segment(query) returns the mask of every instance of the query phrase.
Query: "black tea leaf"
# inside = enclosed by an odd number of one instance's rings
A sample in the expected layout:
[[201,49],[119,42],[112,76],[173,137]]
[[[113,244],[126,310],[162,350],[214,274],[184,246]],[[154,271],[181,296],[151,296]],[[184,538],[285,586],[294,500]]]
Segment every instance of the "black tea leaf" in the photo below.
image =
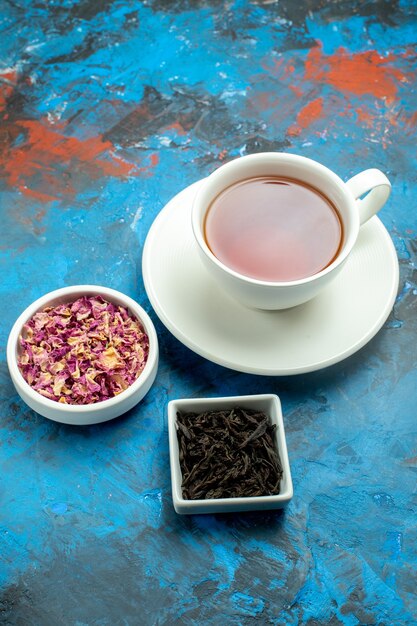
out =
[[209,411],[201,413],[187,413],[177,412],[177,434],[179,446],[179,457],[182,476],[182,498],[191,500],[202,499],[265,496],[279,494],[283,471],[276,444],[276,425],[272,424],[269,416],[260,411],[237,407],[232,409]]

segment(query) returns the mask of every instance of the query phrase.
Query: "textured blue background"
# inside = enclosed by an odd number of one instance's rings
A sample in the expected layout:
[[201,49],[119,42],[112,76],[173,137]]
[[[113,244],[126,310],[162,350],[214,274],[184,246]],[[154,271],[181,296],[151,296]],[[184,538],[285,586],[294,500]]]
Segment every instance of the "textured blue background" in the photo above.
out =
[[[200,624],[417,625],[417,547],[416,204],[416,3],[411,1],[280,1],[104,0],[56,1],[2,0],[0,20],[0,296],[0,622],[5,624],[90,626]],[[344,179],[371,165],[386,171],[393,184],[393,196],[380,215],[396,245],[401,269],[400,292],[392,314],[378,335],[356,355],[327,370],[293,378],[265,378],[236,373],[210,363],[190,352],[166,331],[150,308],[141,280],[141,253],[148,229],[160,209],[174,194],[232,157],[262,150],[286,150],[309,156],[329,165]],[[29,410],[14,393],[5,362],[5,343],[14,320],[31,301],[56,287],[85,282],[106,285],[128,293],[149,311],[160,335],[161,361],[156,384],[143,402],[124,417],[102,426],[78,428],[51,423]],[[165,409],[168,400],[174,397],[274,392],[282,398],[295,493],[286,512],[180,518],[172,510]]]

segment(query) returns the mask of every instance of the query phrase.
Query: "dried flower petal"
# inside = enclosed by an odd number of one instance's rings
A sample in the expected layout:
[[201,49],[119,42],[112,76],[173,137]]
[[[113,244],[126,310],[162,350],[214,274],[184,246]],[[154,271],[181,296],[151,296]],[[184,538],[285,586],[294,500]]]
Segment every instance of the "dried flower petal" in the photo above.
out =
[[113,397],[128,388],[138,377],[145,367],[149,351],[149,340],[140,323],[136,318],[130,315],[127,309],[107,301],[100,296],[81,297],[72,303],[49,307],[35,314],[24,326],[20,337],[21,353],[19,360],[19,368],[26,381],[43,396],[64,404],[86,404],[98,402]]

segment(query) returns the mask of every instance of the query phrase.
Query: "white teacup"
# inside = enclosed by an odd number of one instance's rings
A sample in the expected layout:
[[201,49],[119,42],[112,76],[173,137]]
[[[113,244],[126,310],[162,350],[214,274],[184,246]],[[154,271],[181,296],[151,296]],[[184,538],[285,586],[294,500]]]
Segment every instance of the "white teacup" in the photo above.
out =
[[[305,157],[286,153],[261,153],[242,157],[223,165],[206,178],[199,187],[194,200],[192,210],[192,227],[202,261],[219,286],[229,294],[248,307],[273,310],[290,308],[312,299],[334,279],[343,266],[354,246],[358,236],[360,226],[368,220],[384,205],[390,195],[391,185],[386,176],[378,169],[369,169],[361,172],[345,183],[331,170],[315,161]],[[261,176],[279,176],[299,181],[317,190],[332,202],[336,208],[343,225],[343,235],[340,250],[335,259],[324,269],[315,274],[299,280],[284,282],[273,282],[255,279],[239,273],[222,263],[211,251],[204,237],[204,225],[207,212],[214,199],[223,191],[237,182]],[[362,200],[358,198],[367,194]]]

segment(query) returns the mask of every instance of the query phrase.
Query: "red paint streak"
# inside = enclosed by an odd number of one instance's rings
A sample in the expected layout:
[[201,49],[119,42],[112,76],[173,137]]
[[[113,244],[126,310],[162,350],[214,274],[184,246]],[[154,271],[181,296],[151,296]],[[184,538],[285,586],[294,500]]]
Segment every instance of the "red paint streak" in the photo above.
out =
[[0,78],[16,84],[17,83],[18,75],[17,70],[13,69],[9,69],[4,71],[0,71]]
[[[10,142],[0,154],[1,175],[5,176],[9,185],[18,189],[24,194],[42,201],[49,201],[73,195],[78,191],[73,182],[85,178],[96,179],[106,176],[125,177],[131,175],[138,175],[139,171],[137,167],[126,162],[112,153],[114,148],[111,142],[103,140],[100,136],[83,140],[73,137],[68,137],[52,128],[50,123],[45,120],[20,120],[14,123],[7,124]],[[23,133],[26,139],[21,145],[13,146],[13,139]],[[151,166],[156,165],[155,159],[151,158]]]
[[55,196],[32,189],[28,188],[25,184],[25,186],[21,187],[20,185],[19,190],[27,196],[41,202],[49,202],[53,201],[57,199]]
[[282,57],[275,59],[271,62],[270,56],[267,56],[261,64],[261,68],[273,75],[277,76],[282,74],[282,68],[284,64],[284,57]]
[[272,64],[269,58],[262,63],[261,66],[263,69],[272,75],[282,80],[292,79],[295,72],[296,74],[296,66],[295,59],[289,59],[282,57],[281,58],[273,60]]
[[323,97],[318,97],[307,104],[301,109],[297,115],[296,124],[289,127],[288,134],[294,136],[298,136],[302,131],[304,129],[310,126],[311,124],[322,116],[323,106]]
[[392,53],[384,57],[374,50],[352,54],[341,47],[334,55],[325,56],[320,47],[314,47],[309,53],[305,65],[305,79],[313,82],[330,84],[339,91],[351,93],[360,96],[368,94],[380,99],[384,99],[388,102],[392,102],[396,96],[398,88],[398,83],[407,81],[407,75],[392,65],[396,58]]
[[162,130],[167,131],[171,130],[175,131],[178,135],[183,136],[187,134],[187,132],[181,124],[181,123],[177,121],[164,127]]
[[16,85],[18,78],[18,74],[16,69],[8,69],[0,72],[0,113],[6,107],[7,101],[14,93],[14,86]]
[[374,122],[374,117],[369,111],[364,108],[360,107],[359,106],[356,110],[357,117],[358,121],[362,123],[366,126],[368,127],[372,127]]
[[7,104],[8,99],[11,97],[14,91],[13,87],[5,83],[4,84],[0,84],[0,112],[4,110]]
[[295,85],[289,85],[289,87],[294,94],[298,97],[301,97],[303,94],[302,89],[299,87]]
[[150,159],[151,167],[155,167],[159,162],[159,157],[158,153],[153,153],[150,155]]

